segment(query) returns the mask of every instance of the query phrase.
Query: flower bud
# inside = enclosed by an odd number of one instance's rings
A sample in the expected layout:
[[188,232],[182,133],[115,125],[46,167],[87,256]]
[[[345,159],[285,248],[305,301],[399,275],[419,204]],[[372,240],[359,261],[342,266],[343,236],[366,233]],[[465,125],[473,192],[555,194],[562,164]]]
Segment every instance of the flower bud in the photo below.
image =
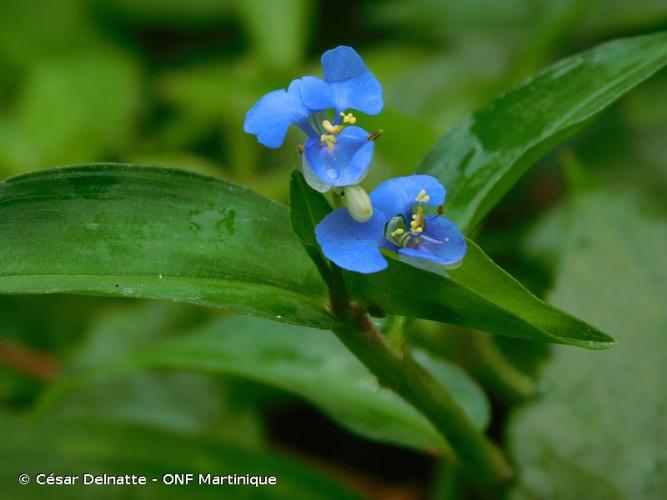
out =
[[366,222],[373,216],[373,209],[370,198],[364,189],[358,185],[356,185],[343,187],[343,199],[350,215],[356,222]]

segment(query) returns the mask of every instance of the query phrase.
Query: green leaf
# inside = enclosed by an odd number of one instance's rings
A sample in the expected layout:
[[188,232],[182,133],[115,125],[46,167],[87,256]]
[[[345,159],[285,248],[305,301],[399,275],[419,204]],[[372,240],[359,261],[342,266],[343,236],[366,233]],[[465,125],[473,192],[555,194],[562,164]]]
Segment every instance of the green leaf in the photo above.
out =
[[289,228],[289,219],[285,207],[233,184],[181,171],[114,165],[95,165],[56,170],[13,178],[0,185],[0,293],[50,293],[67,292],[164,299],[226,308],[236,312],[275,318],[294,323],[330,329],[334,321],[325,308],[327,301],[324,283]]
[[534,162],[587,124],[612,103],[667,64],[667,32],[613,41],[563,60],[548,68],[502,96],[485,109],[471,115],[442,138],[420,167],[419,172],[437,176],[446,186],[448,191],[445,209],[448,217],[458,224],[465,232],[471,231]]
[[[618,193],[593,192],[579,195],[541,227],[535,238],[540,247],[550,246],[551,254],[557,256],[558,270],[551,301],[605,328],[619,339],[618,347],[608,352],[593,354],[557,347],[542,376],[543,395],[540,399],[522,408],[513,419],[510,428],[511,447],[522,472],[515,498],[662,498],[667,490],[667,418],[667,394],[664,383],[667,378],[667,306],[667,268],[664,262],[664,251],[667,246],[667,225],[662,215],[651,215],[639,209],[635,200]],[[545,233],[558,234],[557,240]]]
[[290,220],[293,231],[300,240],[309,256],[319,270],[321,275],[326,282],[331,282],[331,270],[327,260],[325,259],[315,238],[315,226],[332,210],[330,205],[324,196],[310,187],[306,182],[302,173],[298,171],[293,171],[290,180]]
[[[191,173],[172,170],[115,165],[95,165],[53,170],[11,179],[0,185],[0,293],[81,293],[162,299],[227,308],[232,311],[330,330],[336,322],[329,313],[325,284],[289,227],[289,216],[285,207],[261,197],[240,186]],[[357,298],[388,313],[436,320],[532,340],[567,343],[592,348],[608,347],[614,341],[591,327],[541,302],[491,261],[479,248],[469,241],[469,252],[460,269],[439,275],[392,261],[389,270],[373,275],[348,274]]]
[[319,249],[315,236],[314,230],[318,223],[332,210],[330,205],[324,196],[308,186],[302,173],[298,171],[294,171],[290,179],[290,217],[292,228],[296,234],[305,245],[312,246]]
[[[29,420],[3,414],[0,418],[0,438],[3,444],[0,450],[0,472],[4,497],[18,500],[35,498],[62,499],[65,487],[67,499],[89,499],[93,487],[97,498],[143,498],[147,499],[218,498],[249,498],[311,499],[315,498],[350,499],[359,497],[312,467],[293,458],[272,452],[250,450],[191,435],[166,432],[139,426],[131,426],[77,419]],[[277,486],[252,486],[204,485],[196,484],[199,473],[217,475],[273,475],[277,477]],[[146,486],[82,486],[83,473],[117,475],[134,474],[147,476]],[[81,476],[77,486],[40,486],[36,484],[37,473]],[[162,476],[168,473],[194,473],[195,485],[162,485]],[[23,473],[31,475],[30,485],[21,485],[16,478]]]
[[[251,405],[242,404],[231,396],[230,384],[225,384],[217,378],[202,374],[163,371],[97,372],[105,366],[128,358],[140,350],[163,341],[176,333],[202,325],[211,314],[189,305],[153,302],[146,304],[134,301],[108,309],[96,316],[83,341],[60,364],[60,372],[66,375],[55,379],[42,394],[37,406],[41,415],[94,420],[115,421],[149,426],[169,430],[205,434],[223,439],[227,444],[232,442],[256,447],[260,442],[262,434],[260,416],[250,409]],[[93,371],[97,374],[93,379],[78,380],[72,385],[71,374]]]
[[436,273],[415,268],[394,258],[389,258],[390,266],[385,272],[369,275],[346,273],[346,278],[355,296],[367,304],[388,314],[411,316],[465,326],[502,335],[536,341],[551,342],[573,345],[590,349],[601,349],[613,346],[614,340],[595,328],[545,303],[530,292],[493,262],[477,245],[468,239],[468,251],[461,267],[457,269]]
[[[260,382],[300,396],[321,409],[344,427],[369,438],[424,450],[449,451],[448,445],[427,420],[392,391],[379,386],[375,377],[332,335],[320,331],[256,319],[235,317],[218,320],[194,333],[144,350],[136,358],[140,365],[181,370],[196,370],[235,376]],[[488,405],[479,387],[461,370],[443,361],[437,361],[422,352],[416,352],[417,358],[452,395],[475,425],[482,429],[488,422]]]

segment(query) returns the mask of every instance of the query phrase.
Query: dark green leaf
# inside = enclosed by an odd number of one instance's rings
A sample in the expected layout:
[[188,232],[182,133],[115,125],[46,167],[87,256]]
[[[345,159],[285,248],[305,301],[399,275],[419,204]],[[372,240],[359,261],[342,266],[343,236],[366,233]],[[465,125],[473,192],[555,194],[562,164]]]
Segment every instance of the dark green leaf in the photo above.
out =
[[0,293],[48,293],[67,292],[153,298],[222,307],[241,313],[270,317],[299,324],[329,328],[333,321],[326,309],[325,285],[290,229],[287,211],[284,207],[237,185],[181,171],[113,165],[97,165],[55,170],[13,178],[0,185]]
[[[114,165],[100,165],[60,169],[14,178],[0,185],[0,293],[82,293],[163,299],[213,306],[329,330],[335,322],[328,312],[325,285],[289,227],[288,210],[237,185],[194,174],[172,170]],[[349,275],[358,298],[389,313],[437,320],[532,340],[559,342],[594,348],[606,347],[613,341],[593,328],[542,303],[497,266],[470,241],[470,250],[461,268],[441,276],[394,261],[389,270],[375,275]]]
[[[425,450],[448,451],[448,446],[428,421],[393,392],[379,386],[374,376],[330,333],[251,318],[237,318],[220,319],[197,332],[156,346],[143,351],[138,358],[141,365],[186,370],[198,370],[236,376],[264,383],[298,395],[321,409],[344,426],[366,437]],[[480,389],[459,369],[442,361],[437,361],[422,352],[417,352],[418,359],[447,389],[475,424],[482,429],[488,422],[488,406]]]
[[470,116],[446,135],[426,158],[418,172],[435,175],[446,185],[448,192],[445,208],[447,215],[467,233],[474,228],[499,200],[535,161],[588,123],[613,102],[667,64],[667,33],[663,32],[605,43],[593,49],[563,60],[545,70],[499,98],[488,107]]
[[314,190],[308,186],[302,173],[298,171],[294,171],[290,179],[290,216],[292,227],[294,231],[304,244],[319,248],[315,239],[314,229],[317,225],[327,214],[331,212],[331,207],[325,197],[320,193]]
[[515,498],[560,498],[663,499],[667,486],[667,392],[664,387],[667,376],[667,268],[663,259],[667,244],[667,225],[662,217],[641,213],[635,200],[618,193],[598,193],[581,194],[541,227],[537,239],[541,248],[548,246],[558,262],[558,272],[551,301],[611,331],[619,340],[618,348],[595,354],[557,347],[543,374],[543,397],[520,410],[510,425],[512,448],[522,472]]
[[355,295],[360,299],[388,314],[412,316],[465,326],[517,338],[574,345],[591,349],[607,348],[614,344],[613,339],[591,326],[543,302],[500,268],[472,242],[468,239],[468,251],[461,267],[455,270],[443,271],[439,274],[417,269],[395,259],[390,259],[390,266],[386,271],[371,275],[347,273],[346,277]]
[[[3,415],[0,419],[0,473],[4,498],[21,499],[43,498],[48,499],[90,499],[92,490],[95,498],[161,499],[204,498],[251,498],[309,499],[315,498],[346,499],[359,497],[311,467],[292,458],[274,453],[249,450],[198,437],[155,430],[145,427],[96,422],[81,419],[38,421]],[[276,475],[277,486],[217,486],[195,484],[199,473],[217,475]],[[147,484],[143,486],[82,486],[83,473],[117,475],[134,474],[147,476]],[[36,475],[43,472],[81,476],[77,486],[40,486],[35,483]],[[195,483],[187,486],[163,485],[162,478],[165,473],[194,473]],[[16,478],[23,473],[30,474],[30,484],[26,486],[20,484]]]

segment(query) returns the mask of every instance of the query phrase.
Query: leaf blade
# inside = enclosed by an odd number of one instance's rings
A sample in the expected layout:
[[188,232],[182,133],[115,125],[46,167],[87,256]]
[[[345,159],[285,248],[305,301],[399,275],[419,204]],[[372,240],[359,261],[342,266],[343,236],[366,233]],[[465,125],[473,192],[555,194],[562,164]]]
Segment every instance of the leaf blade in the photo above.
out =
[[477,245],[468,239],[468,252],[460,268],[439,274],[414,268],[393,258],[389,259],[390,267],[384,272],[362,277],[353,273],[347,273],[346,278],[352,289],[353,295],[387,314],[407,315],[479,329],[502,335],[536,341],[556,342],[592,349],[604,349],[614,345],[613,339],[595,328],[574,317],[547,304],[535,296],[493,262]]
[[447,214],[464,232],[469,233],[534,162],[558,144],[579,130],[620,97],[667,64],[667,32],[612,41],[558,62],[497,99],[490,106],[468,117],[443,137],[424,160],[417,172],[437,176],[449,190],[445,207]]
[[316,270],[290,231],[287,213],[284,207],[237,185],[182,171],[106,164],[51,170],[14,178],[0,184],[0,233],[4,236],[0,249],[0,287],[4,293],[50,293],[61,292],[127,296],[180,301],[226,308],[245,314],[254,314],[312,326],[330,327],[333,321],[326,309],[325,287]]
[[298,171],[293,171],[290,180],[290,220],[293,229],[304,245],[308,245],[319,249],[315,236],[314,230],[318,223],[332,210],[329,204],[322,194],[315,191],[307,184],[302,173]]
[[[68,293],[136,297],[184,302],[225,308],[238,313],[258,316],[323,329],[333,329],[337,322],[329,312],[325,283],[290,228],[287,208],[239,186],[191,173],[165,169],[102,164],[50,170],[11,179],[0,184],[0,289],[0,293]],[[525,322],[539,320],[539,314],[524,318],[511,308],[531,307],[544,313],[543,304],[492,262],[470,241],[470,250],[461,269],[442,276],[406,266],[393,260],[389,270],[374,275],[350,277],[357,299],[390,313],[454,323],[503,335],[511,334],[508,324],[531,340],[571,343],[597,349],[612,344],[602,333],[585,346],[589,326],[571,319],[572,338],[537,330]],[[413,290],[421,290],[424,281],[435,290],[436,301],[420,293],[404,293],[405,283],[411,283]],[[550,309],[551,317],[564,318],[564,313]],[[234,213],[234,230],[230,230],[229,216]],[[507,291],[519,305],[503,295]],[[496,287],[499,292],[486,297]]]
[[[235,317],[218,320],[197,331],[140,352],[136,358],[143,367],[195,370],[241,377],[282,389],[302,397],[326,413],[343,426],[368,438],[423,450],[437,450],[448,453],[449,446],[428,421],[393,392],[379,386],[376,379],[332,334],[250,318]],[[449,390],[476,425],[482,429],[488,422],[488,406],[480,389],[464,372],[453,366],[419,352],[420,358]]]

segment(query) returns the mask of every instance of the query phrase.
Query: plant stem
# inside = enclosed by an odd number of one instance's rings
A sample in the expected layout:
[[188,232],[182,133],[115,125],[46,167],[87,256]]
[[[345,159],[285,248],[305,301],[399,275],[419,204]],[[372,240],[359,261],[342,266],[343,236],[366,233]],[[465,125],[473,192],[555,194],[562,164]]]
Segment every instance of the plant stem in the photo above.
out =
[[[366,314],[355,305],[347,303],[343,310],[341,303],[334,303],[335,297],[341,298],[337,284],[332,290],[332,307],[341,321],[340,325],[333,330],[342,343],[378,378],[381,385],[390,388],[423,414],[448,441],[467,470],[473,482],[481,487],[493,486],[509,479],[512,475],[512,469],[502,452],[471,423],[461,408],[445,389],[424,369],[412,358],[408,351],[398,352],[392,349],[387,340],[375,327]],[[339,268],[333,266],[332,275],[342,278],[342,274]]]
[[382,328],[382,332],[389,342],[394,351],[402,352],[407,344],[408,340],[406,332],[407,328],[412,321],[412,318],[408,318],[403,316],[389,316],[386,325]]

